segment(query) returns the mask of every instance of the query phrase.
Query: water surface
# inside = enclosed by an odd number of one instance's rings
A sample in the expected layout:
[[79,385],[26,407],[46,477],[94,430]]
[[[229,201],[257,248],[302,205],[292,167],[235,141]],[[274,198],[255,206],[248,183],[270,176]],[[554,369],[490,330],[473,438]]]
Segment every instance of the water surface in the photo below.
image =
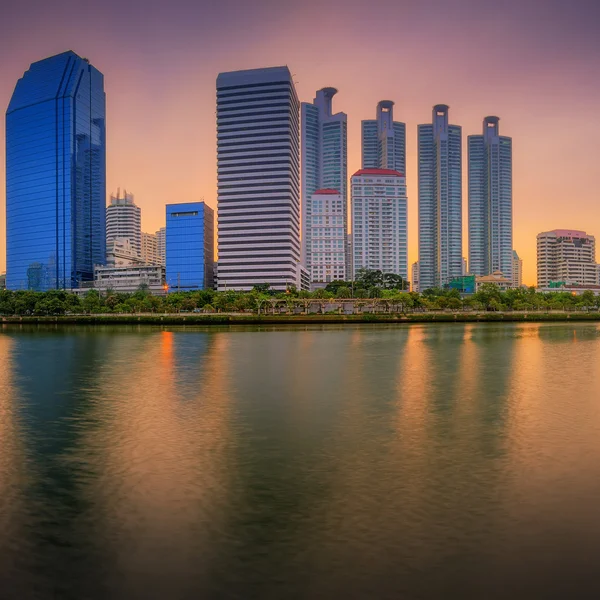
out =
[[598,598],[600,585],[596,574],[600,555],[600,326],[593,324],[437,324],[402,326],[322,326],[262,328],[5,328],[0,331],[0,598],[80,599],[187,598]]

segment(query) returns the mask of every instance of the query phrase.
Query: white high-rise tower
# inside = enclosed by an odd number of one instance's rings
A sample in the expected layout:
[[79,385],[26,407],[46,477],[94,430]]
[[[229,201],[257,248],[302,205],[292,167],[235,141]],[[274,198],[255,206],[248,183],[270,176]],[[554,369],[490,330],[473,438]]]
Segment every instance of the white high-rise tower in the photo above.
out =
[[116,196],[111,194],[110,203],[106,209],[106,236],[107,244],[121,238],[127,239],[138,257],[141,257],[142,249],[141,210],[135,203],[133,194],[124,191],[122,198],[119,189]]

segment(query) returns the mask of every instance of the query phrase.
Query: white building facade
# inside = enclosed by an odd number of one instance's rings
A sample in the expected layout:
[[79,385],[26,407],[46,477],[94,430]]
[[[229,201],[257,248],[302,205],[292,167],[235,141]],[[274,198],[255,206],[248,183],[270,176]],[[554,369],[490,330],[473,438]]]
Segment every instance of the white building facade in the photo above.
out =
[[165,283],[165,267],[158,265],[138,265],[123,267],[97,266],[94,271],[95,275],[94,288],[100,291],[112,290],[116,292],[131,293],[137,291],[142,286],[146,287],[153,295],[161,295],[166,294]]
[[166,266],[166,227],[162,227],[155,233],[157,240],[157,249],[159,260],[159,264]]
[[317,91],[316,96],[312,103],[301,103],[302,195],[302,261],[312,276],[313,270],[312,245],[312,222],[313,212],[312,201],[314,193],[320,189],[336,190],[342,198],[342,212],[345,241],[344,247],[345,263],[344,269],[349,272],[349,258],[346,254],[348,223],[347,164],[347,115],[343,113],[332,114],[332,98],[338,92],[336,88],[328,87]]
[[255,284],[268,283],[274,290],[284,290],[289,286],[297,284],[301,256],[300,239],[300,167],[299,120],[300,108],[291,73],[286,66],[220,73],[217,79],[217,153],[218,175],[218,289],[251,290]]
[[446,104],[433,106],[432,124],[418,125],[419,229],[419,282],[421,291],[435,287],[441,287],[462,274],[462,130],[460,126],[449,124],[449,108]]
[[353,236],[353,251],[354,273],[363,268],[397,274],[408,280],[407,200],[405,176],[395,170],[381,169],[361,169],[352,176],[351,181]]
[[118,190],[116,195],[111,195],[109,204],[106,209],[106,236],[107,244],[113,240],[120,238],[124,238],[129,239],[132,247],[139,257],[141,256],[142,246],[141,215],[141,209],[135,204],[133,194],[124,191],[122,198],[120,194],[120,190]]
[[150,265],[161,265],[160,258],[158,251],[158,240],[156,234],[153,234],[142,232],[141,258],[144,263]]
[[552,283],[563,282],[569,284],[576,284],[580,286],[598,285],[598,267],[595,254],[595,238],[583,231],[577,230],[558,229],[538,234],[537,239],[537,284],[539,288],[546,288]]
[[344,198],[338,190],[326,189],[316,190],[311,197],[311,213],[310,222],[304,230],[309,230],[311,243],[310,252],[311,258],[310,277],[312,283],[328,283],[332,281],[346,279],[346,257],[345,253],[346,241]]

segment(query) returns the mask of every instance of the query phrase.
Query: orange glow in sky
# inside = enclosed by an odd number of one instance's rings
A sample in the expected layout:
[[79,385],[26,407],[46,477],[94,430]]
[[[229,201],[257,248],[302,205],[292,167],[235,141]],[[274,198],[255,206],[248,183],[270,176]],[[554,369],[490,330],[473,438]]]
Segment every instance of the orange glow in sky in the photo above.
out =
[[[499,115],[501,135],[513,136],[514,184],[514,248],[524,260],[524,283],[535,284],[536,233],[556,228],[576,228],[600,237],[600,216],[597,180],[600,125],[596,107],[599,90],[600,43],[595,29],[600,13],[595,2],[579,1],[566,6],[554,1],[426,0],[417,3],[406,0],[345,0],[291,2],[224,0],[216,4],[183,0],[82,3],[64,0],[53,3],[27,0],[7,13],[0,24],[0,104],[6,109],[16,81],[32,62],[71,48],[104,72],[107,97],[107,196],[119,187],[133,193],[142,210],[142,230],[152,232],[164,225],[165,204],[203,199],[216,209],[216,165],[215,78],[222,71],[287,64],[294,75],[300,100],[311,102],[317,89],[330,85],[340,90],[334,99],[334,110],[348,113],[348,174],[360,168],[360,119],[373,118],[378,100],[394,99],[394,119],[407,122],[407,180],[409,199],[409,264],[417,259],[417,124],[430,122],[432,104],[449,104],[451,123],[463,126],[464,212],[464,253],[467,257],[466,135],[480,133],[484,116]],[[5,266],[4,199],[4,143],[0,148],[0,272]],[[5,139],[2,119],[0,138]]]

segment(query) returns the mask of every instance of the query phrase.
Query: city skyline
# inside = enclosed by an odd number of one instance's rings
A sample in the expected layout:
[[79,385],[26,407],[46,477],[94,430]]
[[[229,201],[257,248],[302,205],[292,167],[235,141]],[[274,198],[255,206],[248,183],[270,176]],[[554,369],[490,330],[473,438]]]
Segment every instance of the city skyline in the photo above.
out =
[[[579,11],[548,3],[542,17],[536,9],[539,3],[510,3],[492,14],[492,3],[461,2],[450,9],[440,3],[417,8],[399,3],[332,3],[323,9],[318,23],[312,20],[306,7],[283,7],[264,1],[252,9],[232,0],[204,11],[179,1],[166,8],[150,2],[143,21],[131,5],[119,8],[111,1],[93,10],[97,27],[81,26],[91,20],[69,12],[70,2],[56,3],[49,28],[45,12],[15,6],[3,19],[0,45],[6,58],[0,76],[0,100],[6,108],[15,82],[32,62],[70,48],[99,67],[106,77],[108,133],[107,156],[108,191],[124,184],[134,190],[144,213],[143,230],[152,232],[163,225],[163,206],[173,196],[190,202],[202,198],[216,209],[216,176],[214,98],[214,78],[218,72],[288,63],[296,81],[300,101],[310,101],[316,89],[331,85],[340,90],[335,110],[348,113],[348,173],[360,168],[360,121],[372,118],[373,108],[382,97],[395,101],[395,118],[407,124],[407,180],[409,204],[409,263],[417,259],[417,228],[416,125],[427,121],[432,104],[443,101],[452,108],[452,121],[463,127],[463,154],[466,158],[466,136],[479,133],[482,119],[492,113],[502,118],[503,133],[514,139],[514,248],[524,260],[524,282],[535,283],[536,233],[557,228],[584,228],[595,234],[600,228],[594,179],[594,99],[599,85],[589,76],[600,55],[598,40],[591,35],[600,10],[593,3],[581,2]],[[321,60],[321,50],[302,43],[309,22],[312,33],[328,32],[328,60]],[[380,66],[382,54],[404,57],[400,66]],[[467,214],[466,163],[463,159],[463,215]],[[463,256],[468,254],[467,222],[463,217]],[[4,199],[0,203],[0,239],[4,239]],[[29,36],[15,35],[26,16]],[[408,34],[389,37],[400,21]],[[0,244],[0,272],[5,267],[4,244]],[[0,180],[5,175],[2,149]],[[267,13],[275,25],[268,28],[265,19]],[[577,202],[579,213],[572,215],[572,203]],[[363,11],[375,5],[386,11]],[[432,36],[418,35],[428,26]]]

